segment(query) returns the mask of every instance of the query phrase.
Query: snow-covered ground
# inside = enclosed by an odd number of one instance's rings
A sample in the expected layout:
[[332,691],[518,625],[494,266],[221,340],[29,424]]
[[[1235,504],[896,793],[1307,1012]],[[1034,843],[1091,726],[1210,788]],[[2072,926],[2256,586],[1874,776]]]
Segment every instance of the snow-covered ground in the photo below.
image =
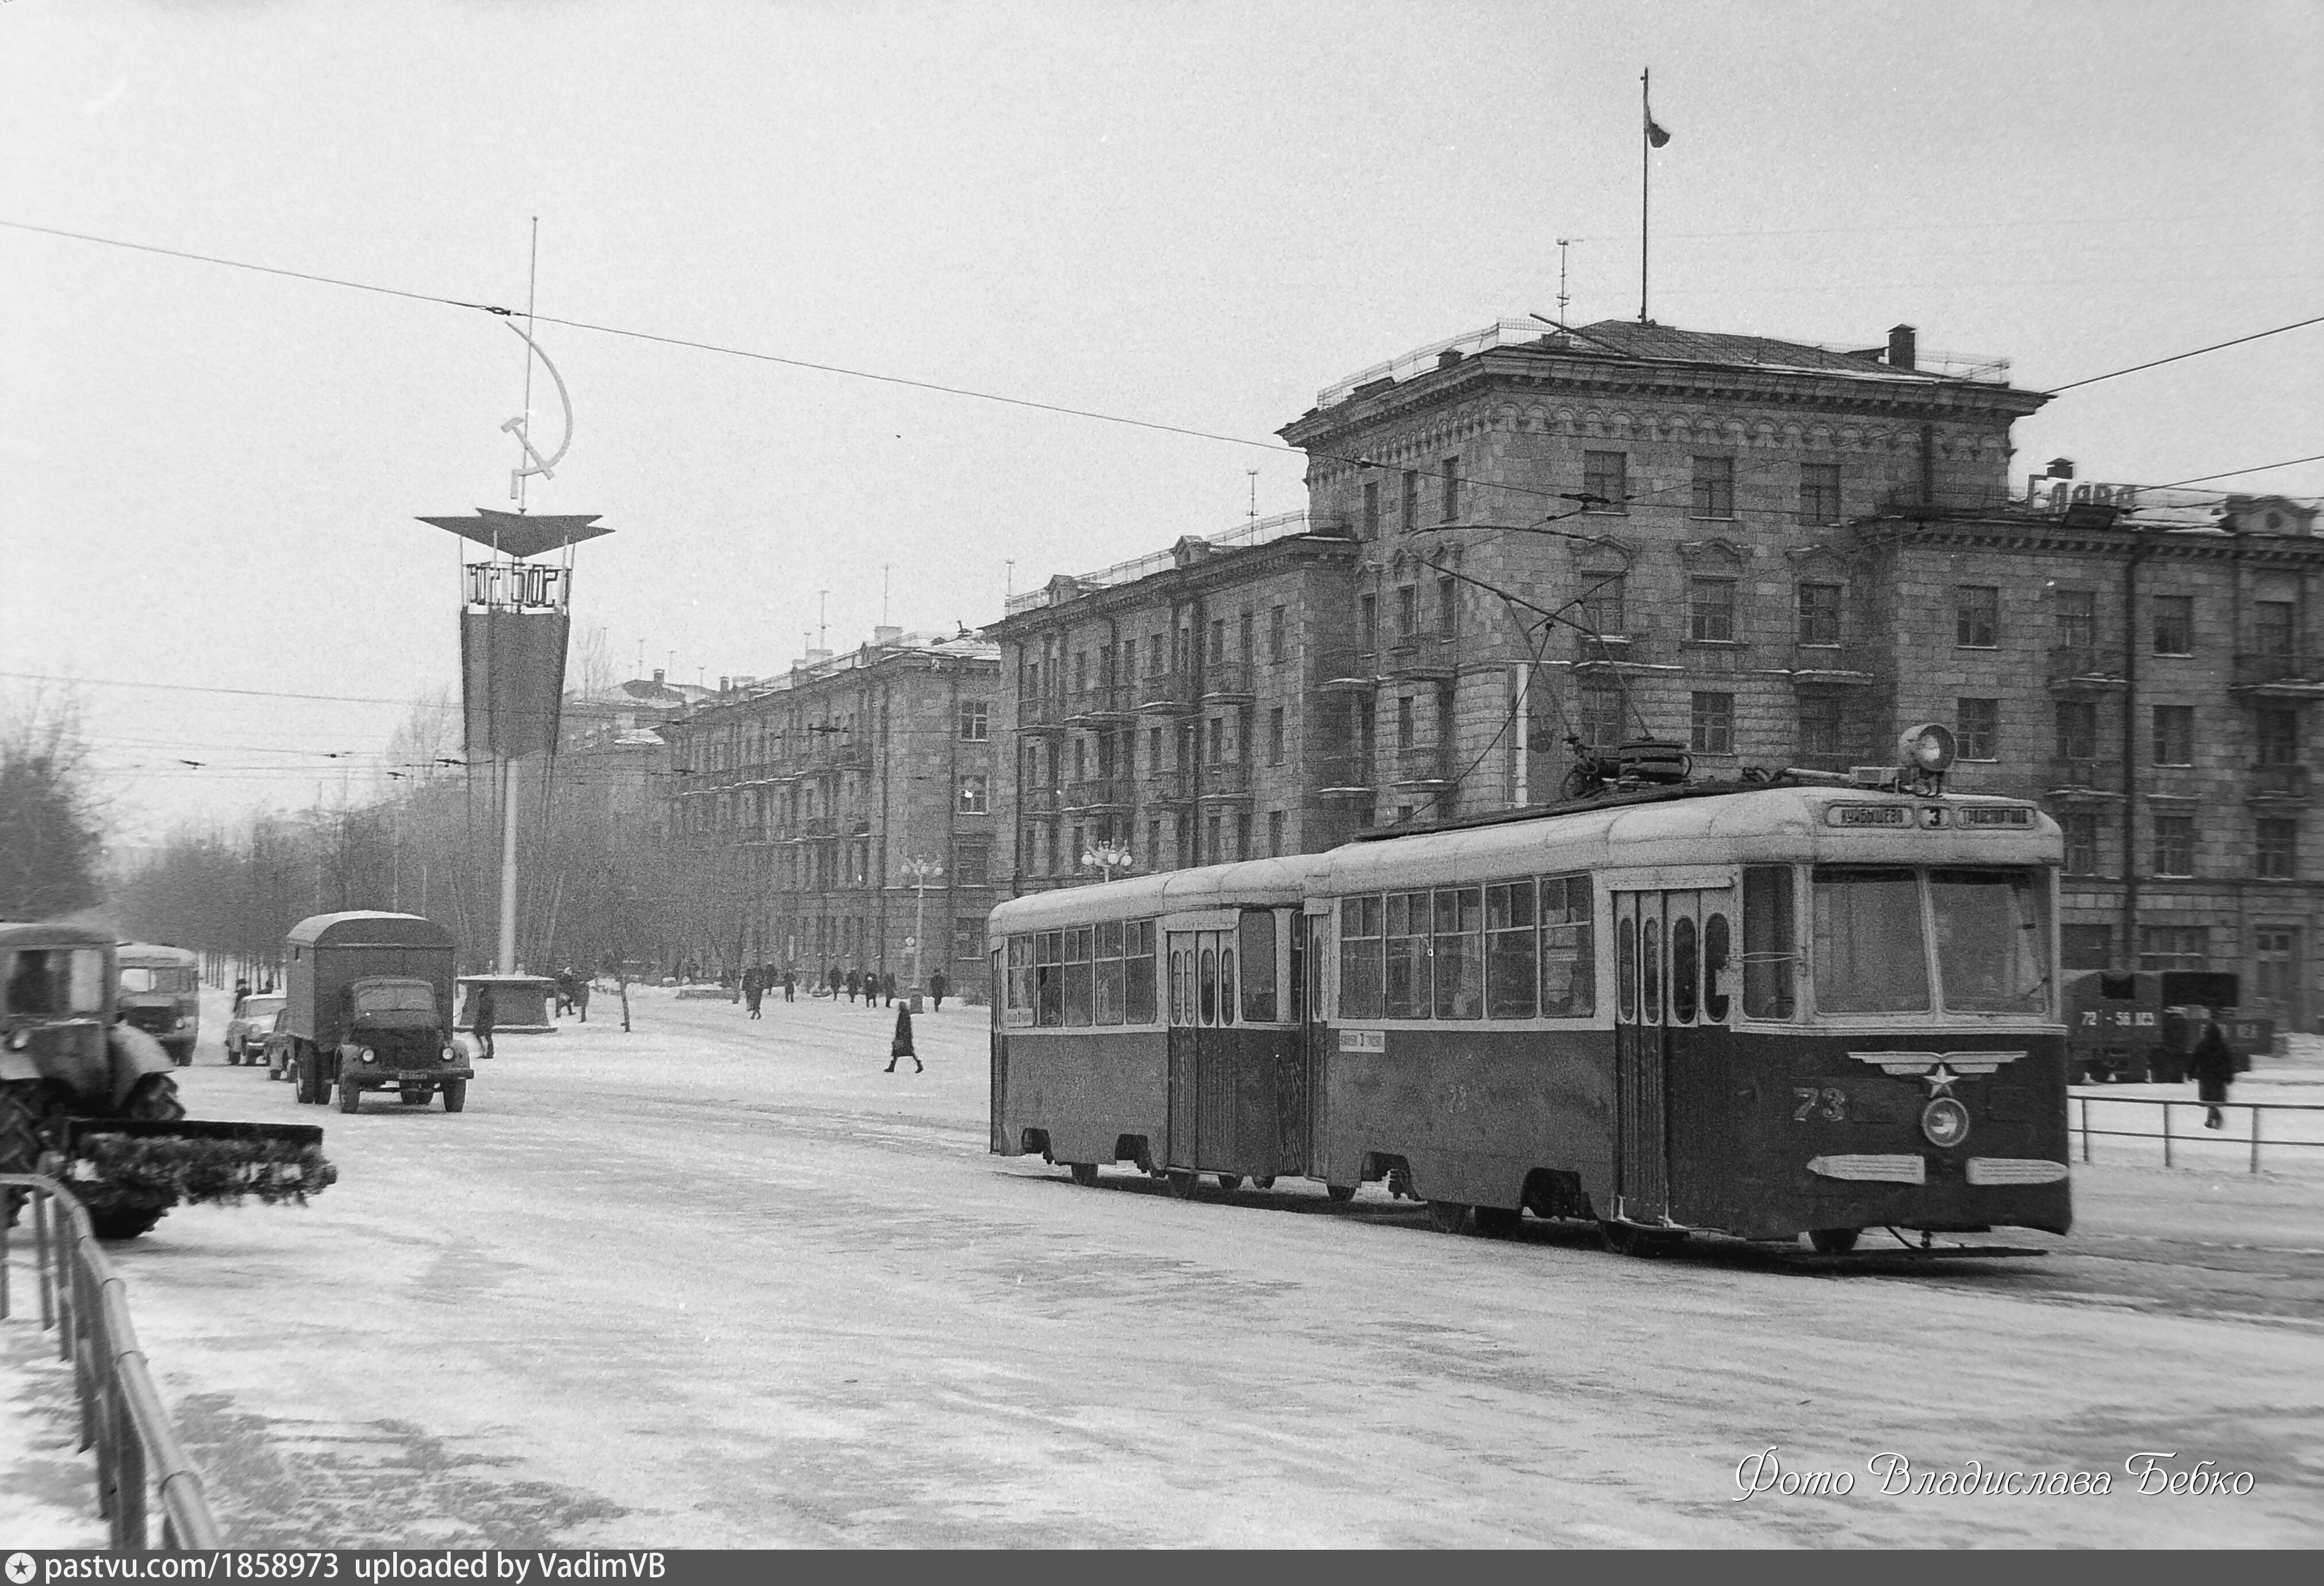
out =
[[[2316,1545],[2324,1535],[2324,1182],[2310,1175],[2161,1169],[2108,1157],[2077,1176],[2078,1230],[2038,1261],[1845,1270],[1729,1245],[1646,1261],[1605,1255],[1581,1230],[1531,1222],[1511,1240],[1444,1237],[1372,1185],[1348,1209],[1305,1184],[1181,1203],[1125,1169],[1076,1189],[1058,1168],[985,1153],[985,1010],[955,1006],[917,1021],[927,1074],[884,1074],[893,1013],[801,1000],[748,1022],[737,1005],[641,991],[626,1037],[611,997],[552,1037],[504,1037],[458,1117],[373,1101],[355,1117],[294,1104],[289,1087],[221,1063],[213,1032],[183,1082],[196,1115],[321,1122],[343,1181],[305,1209],[181,1209],[116,1255],[153,1369],[236,1545]],[[1920,1473],[2109,1471],[2107,1496],[1884,1496],[1866,1462],[1893,1451]],[[2146,1450],[2252,1474],[2247,1497],[2140,1496],[2124,1462]],[[1738,1464],[1773,1447],[1782,1471],[1850,1472],[1848,1496],[1741,1495]],[[16,1323],[0,1362],[0,1405],[42,1402]],[[24,1463],[0,1458],[0,1536],[29,1508]]]

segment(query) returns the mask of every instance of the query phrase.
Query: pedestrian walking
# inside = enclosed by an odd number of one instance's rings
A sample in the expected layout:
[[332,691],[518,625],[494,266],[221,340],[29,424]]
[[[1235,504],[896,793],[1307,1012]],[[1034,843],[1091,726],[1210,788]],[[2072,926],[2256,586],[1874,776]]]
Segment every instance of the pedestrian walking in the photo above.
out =
[[836,1001],[840,994],[843,980],[842,971],[835,962],[828,968],[826,979],[830,997]]
[[850,1004],[853,1004],[862,987],[862,973],[852,966],[845,973],[844,987],[847,999]]
[[744,971],[742,987],[750,1019],[758,1020],[761,1016],[761,1003],[764,989],[760,970],[755,964]]
[[915,1064],[915,1073],[924,1072],[925,1066],[914,1050],[910,1011],[908,1004],[899,1007],[895,1030],[891,1043],[890,1062],[883,1072],[894,1073],[898,1059],[909,1056]]
[[893,1006],[896,999],[897,984],[893,972],[881,971],[880,977],[882,994],[885,1005]]
[[786,966],[782,973],[781,980],[785,1001],[788,1003],[795,1001],[796,973],[791,967]]
[[932,1001],[931,1010],[940,1010],[942,1002],[948,990],[948,980],[944,972],[938,969],[929,975],[927,984]]
[[251,994],[251,986],[248,979],[237,979],[234,985],[232,1010],[236,1016],[241,1012],[244,1000]]
[[2190,1056],[2189,1067],[2198,1085],[2199,1100],[2207,1106],[2206,1128],[2218,1130],[2224,1127],[2222,1105],[2226,1103],[2236,1070],[2235,1057],[2211,1009],[2202,1009],[2201,1032]]
[[481,1057],[487,1058],[494,1057],[493,1032],[495,1011],[494,991],[491,983],[485,982],[477,987],[472,1005],[472,1031],[481,1046]]

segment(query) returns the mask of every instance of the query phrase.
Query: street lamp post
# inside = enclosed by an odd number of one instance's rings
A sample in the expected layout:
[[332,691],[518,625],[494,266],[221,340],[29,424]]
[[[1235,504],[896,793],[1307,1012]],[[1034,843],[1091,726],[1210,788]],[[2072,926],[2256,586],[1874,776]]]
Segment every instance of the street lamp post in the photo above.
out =
[[901,864],[900,871],[916,888],[915,931],[912,939],[912,982],[908,994],[909,1010],[916,1014],[921,1011],[925,980],[923,973],[925,929],[925,899],[927,888],[930,881],[941,879],[944,873],[942,866],[928,859],[915,856]]
[[1081,854],[1081,862],[1084,868],[1099,868],[1103,880],[1110,882],[1116,870],[1127,871],[1134,866],[1134,855],[1125,845],[1103,840]]

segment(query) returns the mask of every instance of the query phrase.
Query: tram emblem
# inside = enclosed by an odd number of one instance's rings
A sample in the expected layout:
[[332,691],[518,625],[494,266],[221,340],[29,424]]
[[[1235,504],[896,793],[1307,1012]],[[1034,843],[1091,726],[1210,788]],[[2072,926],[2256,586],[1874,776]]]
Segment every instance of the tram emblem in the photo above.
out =
[[2026,1051],[1987,1051],[1946,1052],[1850,1051],[1849,1058],[1875,1066],[1892,1076],[1919,1078],[1931,1084],[1932,1096],[1948,1093],[1953,1080],[1990,1075],[2004,1065],[2026,1057]]

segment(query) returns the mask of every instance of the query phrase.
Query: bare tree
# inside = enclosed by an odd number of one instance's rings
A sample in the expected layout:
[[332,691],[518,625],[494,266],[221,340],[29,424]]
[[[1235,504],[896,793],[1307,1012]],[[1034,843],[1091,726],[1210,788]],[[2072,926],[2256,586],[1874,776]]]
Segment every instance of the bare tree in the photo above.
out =
[[38,918],[64,914],[96,904],[102,891],[103,805],[91,786],[79,701],[70,694],[53,695],[39,687],[0,707],[0,917]]

